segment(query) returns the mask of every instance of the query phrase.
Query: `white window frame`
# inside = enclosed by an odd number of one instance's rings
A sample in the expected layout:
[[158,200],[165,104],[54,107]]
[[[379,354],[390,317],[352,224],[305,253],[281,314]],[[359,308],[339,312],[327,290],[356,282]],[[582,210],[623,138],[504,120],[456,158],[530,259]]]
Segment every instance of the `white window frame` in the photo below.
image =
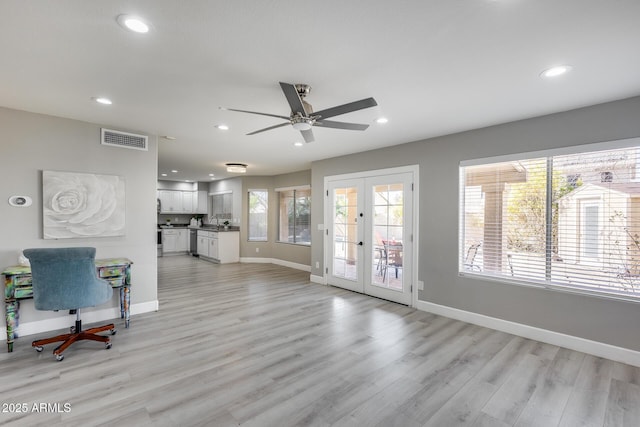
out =
[[[268,234],[269,226],[268,228],[269,216],[269,191],[266,189],[249,189],[247,193],[247,223],[248,227],[247,236],[247,240],[250,242],[264,242],[268,241]],[[250,203],[251,203],[251,195],[255,192],[261,192],[265,193],[266,197],[266,204],[264,214],[264,236],[252,236],[252,231],[253,227],[252,222],[252,215]]]
[[[606,299],[612,299],[629,301],[640,303],[640,295],[632,295],[574,287],[568,285],[542,280],[521,279],[497,274],[488,274],[472,269],[465,269],[464,261],[467,249],[464,244],[465,234],[465,201],[464,168],[470,166],[476,166],[488,164],[519,161],[531,159],[600,151],[640,147],[640,137],[587,144],[576,146],[507,155],[465,160],[459,163],[459,222],[458,275],[462,277],[479,278],[486,280],[524,286],[542,288],[569,293],[588,295]],[[599,217],[599,223],[603,220]]]

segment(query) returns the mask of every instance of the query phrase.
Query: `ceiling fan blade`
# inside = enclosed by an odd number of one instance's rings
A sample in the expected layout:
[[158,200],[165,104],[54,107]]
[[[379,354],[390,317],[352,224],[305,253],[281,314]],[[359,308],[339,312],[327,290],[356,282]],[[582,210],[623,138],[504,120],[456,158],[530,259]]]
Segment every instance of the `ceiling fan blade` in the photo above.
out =
[[308,116],[301,99],[295,86],[291,84],[287,83],[280,82],[280,85],[289,104],[291,109],[292,113],[298,113],[305,117]]
[[266,131],[274,129],[281,127],[290,125],[290,123],[288,121],[287,123],[283,123],[265,128],[246,134],[247,135],[252,135]]
[[338,106],[315,112],[313,114],[314,117],[317,116],[321,119],[329,118],[335,116],[340,115],[359,110],[372,107],[378,105],[373,97],[345,104]]
[[280,118],[286,120],[290,120],[290,118],[286,116],[277,115],[273,114],[244,110],[221,107],[220,108],[220,109],[230,111],[247,113],[266,116]]
[[367,129],[370,125],[353,123],[331,121],[327,120],[318,120],[313,124],[321,127],[332,128],[350,130],[358,130],[362,131]]
[[300,131],[306,143],[309,143],[315,141],[315,139],[313,133],[311,129],[307,129],[309,130],[304,130]]

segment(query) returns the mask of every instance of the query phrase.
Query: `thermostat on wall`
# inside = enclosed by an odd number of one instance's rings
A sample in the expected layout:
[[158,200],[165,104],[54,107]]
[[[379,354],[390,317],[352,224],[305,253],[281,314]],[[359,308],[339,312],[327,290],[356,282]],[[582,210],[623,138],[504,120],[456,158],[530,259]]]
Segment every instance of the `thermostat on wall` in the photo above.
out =
[[8,201],[11,206],[20,207],[26,207],[31,205],[32,204],[32,200],[30,197],[26,196],[11,196]]

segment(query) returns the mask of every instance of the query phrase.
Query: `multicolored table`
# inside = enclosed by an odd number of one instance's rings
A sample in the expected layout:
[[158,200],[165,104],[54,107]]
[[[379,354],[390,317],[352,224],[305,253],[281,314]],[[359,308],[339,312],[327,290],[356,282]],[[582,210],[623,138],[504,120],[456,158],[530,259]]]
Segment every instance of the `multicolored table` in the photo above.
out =
[[[20,300],[29,299],[33,297],[31,277],[31,270],[29,266],[12,266],[4,269],[2,273],[5,278],[5,314],[8,352],[12,352],[14,339],[18,337],[19,312]],[[130,302],[131,268],[133,262],[126,258],[95,259],[98,277],[109,282],[113,288],[120,288],[120,313],[125,322],[125,327],[129,328],[130,316]]]

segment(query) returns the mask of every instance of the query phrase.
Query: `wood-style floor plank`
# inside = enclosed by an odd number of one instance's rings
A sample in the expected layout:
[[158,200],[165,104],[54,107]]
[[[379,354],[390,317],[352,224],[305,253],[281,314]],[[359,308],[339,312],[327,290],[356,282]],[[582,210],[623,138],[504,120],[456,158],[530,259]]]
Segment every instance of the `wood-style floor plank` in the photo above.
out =
[[[308,273],[269,264],[239,264],[217,265],[186,256],[159,258],[159,312],[133,316],[129,330],[120,326],[110,351],[91,341],[72,345],[63,362],[55,362],[49,345],[42,354],[32,351],[31,340],[53,334],[43,334],[17,339],[13,353],[0,353],[0,403],[8,406],[0,415],[0,425],[33,426],[151,425],[156,426],[401,426],[405,427],[430,426],[634,426],[640,425],[640,368],[627,365],[438,316],[393,303],[336,288],[310,283]],[[27,412],[9,411],[9,404],[24,404]],[[45,403],[45,410],[35,411],[33,405]]]

